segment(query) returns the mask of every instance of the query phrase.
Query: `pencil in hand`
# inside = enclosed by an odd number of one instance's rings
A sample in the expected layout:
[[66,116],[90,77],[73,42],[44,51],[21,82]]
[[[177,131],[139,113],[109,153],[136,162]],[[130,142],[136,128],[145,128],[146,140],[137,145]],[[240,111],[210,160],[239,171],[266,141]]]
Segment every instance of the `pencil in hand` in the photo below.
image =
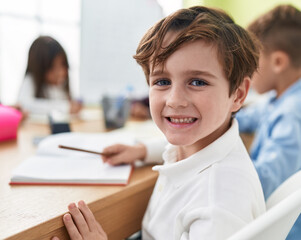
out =
[[79,148],[71,147],[63,145],[60,145],[57,147],[69,150],[71,150],[85,152],[89,153],[96,154],[104,156],[109,156],[113,154],[100,152],[92,151],[88,150]]

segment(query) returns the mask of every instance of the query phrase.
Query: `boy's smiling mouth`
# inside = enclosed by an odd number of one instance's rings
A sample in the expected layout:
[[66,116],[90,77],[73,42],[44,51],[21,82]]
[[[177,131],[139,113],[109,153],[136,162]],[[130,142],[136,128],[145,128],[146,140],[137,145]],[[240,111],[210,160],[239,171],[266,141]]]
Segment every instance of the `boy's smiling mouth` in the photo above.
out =
[[182,117],[184,118],[176,117],[166,117],[167,120],[172,123],[177,124],[187,124],[195,122],[197,119],[198,118],[188,117]]

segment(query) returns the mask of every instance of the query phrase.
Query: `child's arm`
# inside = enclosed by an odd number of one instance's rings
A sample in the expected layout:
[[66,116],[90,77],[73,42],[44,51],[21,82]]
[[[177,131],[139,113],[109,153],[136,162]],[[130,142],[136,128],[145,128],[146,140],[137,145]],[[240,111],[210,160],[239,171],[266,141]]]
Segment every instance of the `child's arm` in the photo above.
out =
[[125,163],[129,164],[133,163],[137,160],[144,160],[144,159],[146,155],[146,148],[144,144],[137,144],[133,146],[121,144],[117,144],[104,148],[102,152],[106,154],[108,154],[108,156],[102,155],[102,157],[103,161],[108,163],[112,165],[117,165]]
[[80,112],[82,110],[83,106],[81,102],[80,101],[72,100],[70,102],[70,114],[76,114]]
[[245,133],[251,133],[255,132],[258,127],[263,115],[266,113],[266,102],[259,102],[261,103],[256,103],[249,106],[247,106],[243,108],[236,113],[235,117],[237,120],[239,124],[239,131]]
[[301,150],[301,125],[298,119],[288,115],[284,115],[276,120],[278,121],[270,125],[270,135],[261,142],[251,155],[252,160],[255,160],[254,164],[259,176],[263,189],[266,200],[274,190],[290,176],[299,170],[301,166],[301,158],[300,154]]
[[239,131],[245,133],[254,133],[256,130],[258,126],[258,124],[259,116],[255,108],[248,108],[248,107],[245,109],[241,109],[235,116],[239,124]]
[[[88,240],[106,240],[108,239],[106,234],[100,225],[96,220],[93,214],[83,200],[78,203],[78,207],[72,202],[68,207],[70,214],[68,213],[64,215],[63,220],[71,240],[83,239]],[[52,240],[59,240],[59,237],[53,237]]]
[[102,156],[104,162],[108,162],[109,164],[116,165],[124,163],[133,163],[137,160],[141,160],[148,164],[155,164],[153,163],[159,164],[163,162],[162,158],[162,154],[164,150],[167,143],[166,139],[161,137],[157,137],[159,138],[150,139],[141,143],[132,146],[120,144],[116,144],[103,149],[103,153],[111,154],[109,157]]
[[149,107],[145,105],[140,102],[136,102],[132,103],[130,111],[131,117],[137,118],[140,119],[146,119],[150,118],[150,112]]

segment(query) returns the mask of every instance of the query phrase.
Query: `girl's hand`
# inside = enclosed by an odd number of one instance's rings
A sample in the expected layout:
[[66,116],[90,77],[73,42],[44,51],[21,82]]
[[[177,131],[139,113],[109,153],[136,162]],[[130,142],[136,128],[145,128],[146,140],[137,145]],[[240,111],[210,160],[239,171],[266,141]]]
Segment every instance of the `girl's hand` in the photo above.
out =
[[141,103],[137,102],[131,105],[130,113],[131,117],[139,119],[146,119],[150,118],[150,112],[149,107],[148,107]]
[[79,101],[70,101],[70,114],[76,114],[80,112],[82,108],[83,107],[81,102]]
[[[63,216],[63,221],[65,225],[71,240],[106,240],[108,239],[106,234],[100,225],[96,220],[93,214],[84,201],[80,201],[77,208],[76,203],[71,203],[68,207],[70,214],[68,213]],[[59,240],[59,237],[53,237],[52,240]]]
[[102,155],[102,157],[103,161],[108,163],[112,165],[117,165],[125,163],[129,164],[133,163],[137,160],[143,160],[146,156],[146,149],[145,145],[141,144],[137,144],[133,146],[126,145],[120,144],[116,144],[108,147],[104,148],[102,152],[108,154],[108,156],[106,156]]

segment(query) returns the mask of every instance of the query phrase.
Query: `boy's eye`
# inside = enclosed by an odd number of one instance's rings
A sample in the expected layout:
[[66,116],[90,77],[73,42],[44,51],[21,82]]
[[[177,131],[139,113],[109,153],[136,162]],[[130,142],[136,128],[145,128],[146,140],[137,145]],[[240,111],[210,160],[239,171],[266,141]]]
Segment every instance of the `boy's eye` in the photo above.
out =
[[191,85],[196,86],[204,86],[208,85],[208,83],[202,80],[198,79],[195,79],[191,81]]
[[170,85],[171,83],[169,80],[165,79],[159,79],[161,80],[157,80],[155,83],[155,85],[162,86]]

